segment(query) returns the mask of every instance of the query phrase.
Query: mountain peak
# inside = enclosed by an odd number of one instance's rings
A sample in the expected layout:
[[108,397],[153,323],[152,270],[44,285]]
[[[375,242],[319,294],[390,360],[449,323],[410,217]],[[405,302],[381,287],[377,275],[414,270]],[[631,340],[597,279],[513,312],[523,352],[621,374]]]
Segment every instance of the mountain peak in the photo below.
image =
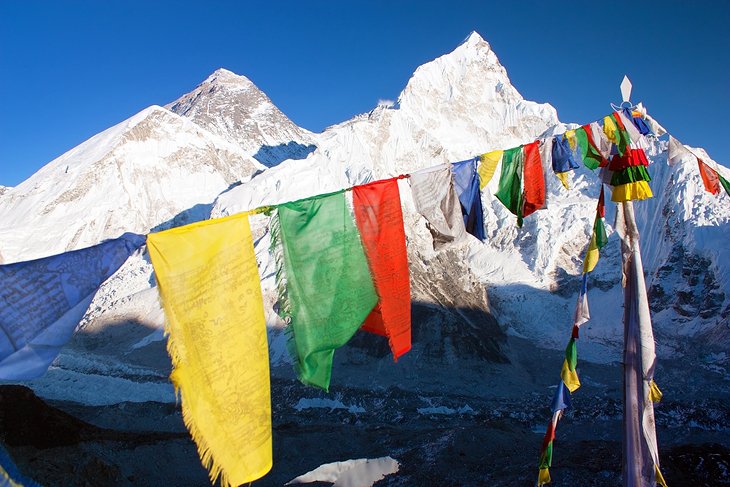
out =
[[225,68],[219,68],[213,72],[201,85],[211,84],[218,85],[235,86],[243,88],[247,88],[254,86],[253,82],[243,75],[239,75]]
[[472,31],[464,40],[461,44],[463,46],[475,46],[483,44],[489,47],[489,45],[478,32]]

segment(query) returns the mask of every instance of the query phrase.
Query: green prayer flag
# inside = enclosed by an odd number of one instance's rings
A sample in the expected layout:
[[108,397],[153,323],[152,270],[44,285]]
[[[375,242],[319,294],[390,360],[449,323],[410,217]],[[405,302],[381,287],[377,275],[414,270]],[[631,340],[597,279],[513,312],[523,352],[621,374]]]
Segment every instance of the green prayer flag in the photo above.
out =
[[617,148],[619,155],[622,156],[630,149],[630,138],[627,131],[621,128],[623,123],[615,112],[610,116],[613,120],[617,127],[617,134],[618,139]]
[[610,184],[613,186],[619,186],[621,185],[639,181],[651,181],[651,178],[646,167],[642,165],[636,166],[629,166],[622,170],[613,172]]
[[581,127],[575,130],[576,140],[582,156],[582,161],[587,168],[594,170],[599,167],[603,159],[603,157],[589,141],[588,136],[584,127]]
[[[276,249],[280,307],[282,316],[289,319],[289,349],[294,361],[301,382],[328,390],[330,382],[332,362],[335,349],[344,345],[355,333],[376,304],[378,299],[358,231],[346,203],[344,192],[340,192],[279,205],[272,226],[272,244]],[[276,246],[280,240],[281,250]]]
[[728,195],[730,196],[730,182],[729,182],[718,173],[718,176],[723,187]]
[[540,458],[539,464],[539,468],[548,468],[551,466],[552,460],[553,441],[550,441],[547,446],[542,452]]
[[606,245],[607,241],[607,234],[605,226],[604,220],[597,215],[595,221],[594,225],[595,243],[597,248],[600,249]]
[[522,179],[524,158],[523,151],[523,145],[512,149],[505,150],[503,154],[501,171],[498,189],[494,195],[518,218],[518,226],[522,227],[522,208],[523,204],[522,189]]
[[577,348],[576,343],[574,338],[571,338],[566,348],[565,353],[565,359],[571,372],[574,371],[577,365]]

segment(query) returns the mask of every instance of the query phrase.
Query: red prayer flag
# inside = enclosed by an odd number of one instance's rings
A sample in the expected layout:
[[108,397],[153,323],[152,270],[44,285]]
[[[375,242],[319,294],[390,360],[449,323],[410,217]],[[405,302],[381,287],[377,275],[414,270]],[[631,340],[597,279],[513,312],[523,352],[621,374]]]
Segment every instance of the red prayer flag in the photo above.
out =
[[601,188],[601,190],[598,202],[597,209],[597,214],[598,214],[600,218],[605,218],[605,207],[604,188],[602,183]]
[[402,213],[397,178],[379,181],[353,188],[353,203],[356,222],[360,233],[379,300],[378,304],[366,319],[362,326],[364,330],[387,337],[395,360],[411,349],[411,306],[409,273]]
[[524,145],[524,167],[523,171],[524,175],[524,195],[523,212],[522,216],[526,217],[535,211],[544,207],[546,194],[544,175],[539,150],[538,141]]
[[648,166],[649,164],[643,149],[632,149],[628,150],[622,155],[614,155],[609,165],[608,169],[615,172],[622,171],[629,167],[644,166]]
[[706,190],[714,195],[719,194],[720,190],[720,183],[718,175],[716,171],[715,171],[706,164],[701,159],[697,158],[699,169],[700,174]]
[[[541,451],[544,451],[547,447],[551,441],[555,440],[555,433],[553,421],[551,420],[545,433],[542,446]],[[559,387],[561,387],[560,384]]]

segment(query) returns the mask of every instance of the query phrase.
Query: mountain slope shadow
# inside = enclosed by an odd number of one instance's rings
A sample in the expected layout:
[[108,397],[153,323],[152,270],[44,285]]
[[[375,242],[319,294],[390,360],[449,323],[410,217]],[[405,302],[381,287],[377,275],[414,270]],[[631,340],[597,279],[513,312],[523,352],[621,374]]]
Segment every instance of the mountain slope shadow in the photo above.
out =
[[311,144],[306,145],[293,141],[286,143],[282,143],[274,146],[268,145],[262,145],[259,149],[252,157],[267,167],[273,167],[288,159],[295,160],[305,159],[308,155],[316,150],[318,146]]

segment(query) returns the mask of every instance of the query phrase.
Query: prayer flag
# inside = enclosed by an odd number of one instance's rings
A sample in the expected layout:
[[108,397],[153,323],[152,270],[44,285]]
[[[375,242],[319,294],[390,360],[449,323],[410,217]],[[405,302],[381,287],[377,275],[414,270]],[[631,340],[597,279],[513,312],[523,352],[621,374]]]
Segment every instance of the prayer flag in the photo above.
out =
[[[290,319],[289,332],[289,346],[300,381],[328,390],[330,382],[332,363],[335,349],[345,345],[363,323],[378,301],[359,234],[347,207],[344,192],[338,192],[279,205],[272,227],[272,241],[277,259],[277,275],[281,314],[286,319]],[[281,252],[276,248],[280,240]]]
[[497,150],[481,155],[480,158],[480,163],[478,168],[478,172],[480,181],[480,189],[483,189],[491,180],[498,164],[502,158],[503,152],[502,150]]
[[642,135],[639,130],[633,122],[633,118],[630,114],[627,116],[624,110],[628,110],[627,108],[623,110],[615,112],[615,115],[620,123],[622,128],[625,130],[628,135],[630,143],[639,144],[642,140]]
[[610,182],[611,186],[619,186],[623,184],[640,181],[651,181],[651,178],[646,167],[642,165],[629,167],[624,170],[613,172]]
[[634,149],[632,148],[620,156],[618,155],[614,155],[609,165],[608,169],[615,172],[624,170],[631,167],[648,166],[648,161],[643,149]]
[[590,320],[590,313],[587,298],[587,275],[585,272],[582,277],[582,285],[578,297],[574,314],[574,323],[573,334],[574,338],[578,338],[578,331],[580,326]]
[[[538,140],[539,152],[542,165],[543,179],[547,185],[549,179],[554,173],[552,170],[552,153],[553,137]],[[550,201],[550,195],[548,191],[545,192],[545,203],[544,208],[548,208]],[[566,183],[568,178],[566,176]]]
[[617,202],[622,202],[636,200],[644,200],[653,196],[651,189],[646,181],[636,181],[638,182],[628,183],[615,187],[612,192],[612,201]]
[[183,418],[197,447],[198,453],[214,484],[219,475],[223,486],[236,486],[253,481],[265,475],[272,468],[272,434],[268,345],[259,275],[247,213],[195,223],[148,235],[147,243],[166,317],[167,348],[173,362],[173,370],[170,377],[181,398]]
[[671,166],[675,165],[681,161],[684,155],[691,154],[677,139],[670,135],[669,137],[668,152],[668,164]]
[[711,168],[705,163],[701,159],[697,158],[698,165],[700,174],[702,180],[706,191],[714,195],[719,194],[720,190],[720,183],[719,179],[718,174],[715,170]]
[[453,163],[452,168],[454,184],[461,206],[461,211],[463,215],[466,231],[482,241],[486,238],[484,227],[484,222],[481,195],[477,170],[477,164],[479,158]]
[[561,173],[556,173],[556,176],[560,179],[561,183],[565,189],[570,189],[570,185],[568,177],[569,177],[569,172],[563,172]]
[[23,475],[11,458],[5,448],[0,445],[0,487],[39,487],[41,485]]
[[622,155],[629,149],[630,139],[620,119],[615,112],[611,115],[607,116],[603,118],[604,125],[603,130],[606,136],[616,147],[619,155]]
[[638,131],[642,135],[647,135],[651,134],[651,130],[648,125],[643,119],[640,112],[632,112],[628,107],[624,107],[623,112],[624,116],[632,122]]
[[571,370],[570,365],[566,359],[563,364],[561,371],[561,378],[571,393],[578,389],[580,386],[580,381],[574,366]]
[[590,169],[593,170],[598,169],[604,160],[604,158],[593,141],[592,132],[590,125],[586,125],[575,130],[576,136],[582,157],[583,164]]
[[502,159],[502,166],[498,190],[495,195],[510,211],[517,216],[517,224],[521,228],[523,220],[522,210],[523,206],[522,183],[522,178],[524,161],[523,146],[505,150]]
[[94,246],[36,260],[0,265],[0,328],[3,332],[0,336],[0,380],[27,380],[43,375],[63,347],[67,343],[102,283],[119,269],[125,262],[144,242],[144,237],[136,234],[126,233],[119,238],[105,241]]
[[450,164],[445,164],[425,171],[421,171],[411,174],[409,181],[411,186],[413,199],[417,210],[426,219],[428,228],[432,235],[434,250],[438,250],[451,243],[465,240],[466,232],[459,199],[454,189],[454,184]]
[[725,190],[728,195],[730,196],[730,182],[718,174],[719,179],[721,184]]
[[522,216],[525,217],[544,207],[546,191],[541,159],[540,158],[539,143],[537,141],[524,145],[524,192]]
[[356,221],[364,247],[378,297],[378,304],[368,316],[362,328],[367,331],[387,337],[391,351],[395,360],[411,349],[411,303],[409,273],[405,235],[398,183],[397,178],[374,182],[353,188],[353,204]]
[[570,146],[569,139],[564,135],[559,135],[553,138],[552,153],[552,165],[554,173],[562,173],[576,169],[579,167],[574,150]]
[[556,389],[554,397],[551,405],[551,409],[553,413],[567,409],[571,408],[570,392],[564,382],[561,380],[558,385]]

